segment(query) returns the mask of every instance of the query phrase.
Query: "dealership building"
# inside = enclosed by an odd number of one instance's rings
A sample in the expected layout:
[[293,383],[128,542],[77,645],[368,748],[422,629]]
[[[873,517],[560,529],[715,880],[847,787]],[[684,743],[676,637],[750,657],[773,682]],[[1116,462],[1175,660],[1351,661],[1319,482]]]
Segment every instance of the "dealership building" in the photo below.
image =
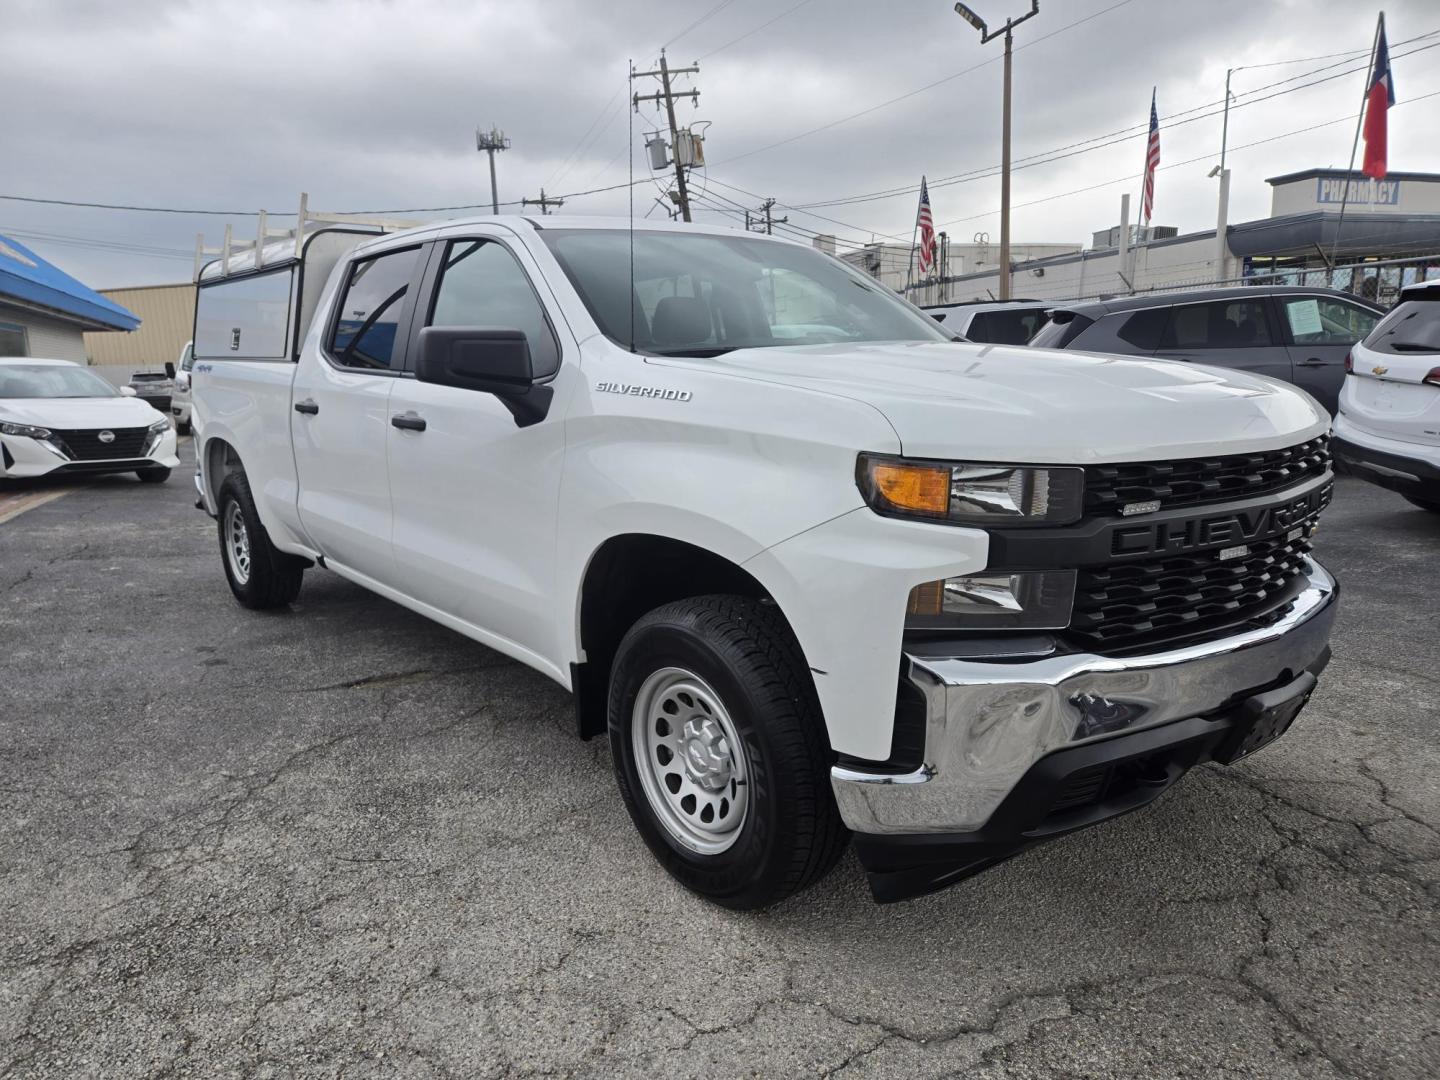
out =
[[87,331],[111,335],[118,331],[134,331],[142,320],[125,307],[92,290],[13,239],[0,234],[0,357],[42,357],[87,363],[86,338]]
[[[1090,248],[1047,257],[1012,260],[1012,297],[1066,300],[1152,290],[1259,281],[1309,285],[1329,285],[1389,303],[1402,285],[1440,275],[1440,174],[1392,172],[1381,182],[1346,170],[1312,169],[1269,178],[1273,203],[1268,218],[1228,225],[1222,246],[1216,229],[1180,235],[1160,227],[1141,235],[1135,244],[1123,248],[1119,226],[1097,232]],[[920,304],[993,299],[998,293],[998,268],[950,275],[912,287],[905,294]]]

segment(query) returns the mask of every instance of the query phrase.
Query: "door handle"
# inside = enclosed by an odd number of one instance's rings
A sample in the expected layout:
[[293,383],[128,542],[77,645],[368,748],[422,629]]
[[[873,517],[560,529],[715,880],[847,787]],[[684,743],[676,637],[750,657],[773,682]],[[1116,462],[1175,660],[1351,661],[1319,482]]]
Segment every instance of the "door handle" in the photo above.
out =
[[1322,359],[1317,357],[1311,357],[1299,362],[1299,366],[1312,368],[1326,366],[1326,362]]
[[426,431],[427,423],[423,418],[413,412],[408,412],[404,414],[392,416],[391,421],[392,426],[398,429],[420,432]]
[[312,399],[307,399],[294,404],[294,410],[298,413],[309,415],[316,415],[319,411],[319,405]]

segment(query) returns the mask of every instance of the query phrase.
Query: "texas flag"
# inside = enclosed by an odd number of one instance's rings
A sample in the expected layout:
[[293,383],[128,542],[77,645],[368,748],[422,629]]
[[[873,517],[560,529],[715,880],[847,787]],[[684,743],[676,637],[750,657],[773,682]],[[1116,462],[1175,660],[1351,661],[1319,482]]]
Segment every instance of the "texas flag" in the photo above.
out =
[[1365,141],[1365,149],[1362,172],[1375,179],[1384,179],[1387,172],[1387,130],[1388,108],[1396,103],[1382,13],[1380,17],[1376,50],[1366,100],[1363,132]]

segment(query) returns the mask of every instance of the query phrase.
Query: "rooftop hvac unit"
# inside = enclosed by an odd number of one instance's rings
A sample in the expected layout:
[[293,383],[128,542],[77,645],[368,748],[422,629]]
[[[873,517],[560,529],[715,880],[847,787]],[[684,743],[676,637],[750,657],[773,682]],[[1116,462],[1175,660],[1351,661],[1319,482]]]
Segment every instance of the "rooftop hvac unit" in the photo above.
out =
[[649,157],[651,170],[659,170],[667,168],[670,164],[668,143],[662,135],[656,134],[646,141],[646,147]]

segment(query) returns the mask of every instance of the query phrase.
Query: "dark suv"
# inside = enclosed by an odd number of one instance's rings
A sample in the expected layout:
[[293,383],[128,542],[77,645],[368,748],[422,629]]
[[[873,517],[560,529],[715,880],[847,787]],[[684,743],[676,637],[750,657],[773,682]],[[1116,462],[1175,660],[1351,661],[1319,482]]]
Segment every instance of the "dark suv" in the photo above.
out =
[[1372,303],[1338,291],[1296,287],[1256,286],[1170,293],[1069,304],[1051,309],[1049,320],[1030,341],[1031,346],[1148,356],[1243,369],[1283,380],[1305,389],[1334,415],[1345,374],[1345,358],[1351,346],[1366,336],[1385,312]]

